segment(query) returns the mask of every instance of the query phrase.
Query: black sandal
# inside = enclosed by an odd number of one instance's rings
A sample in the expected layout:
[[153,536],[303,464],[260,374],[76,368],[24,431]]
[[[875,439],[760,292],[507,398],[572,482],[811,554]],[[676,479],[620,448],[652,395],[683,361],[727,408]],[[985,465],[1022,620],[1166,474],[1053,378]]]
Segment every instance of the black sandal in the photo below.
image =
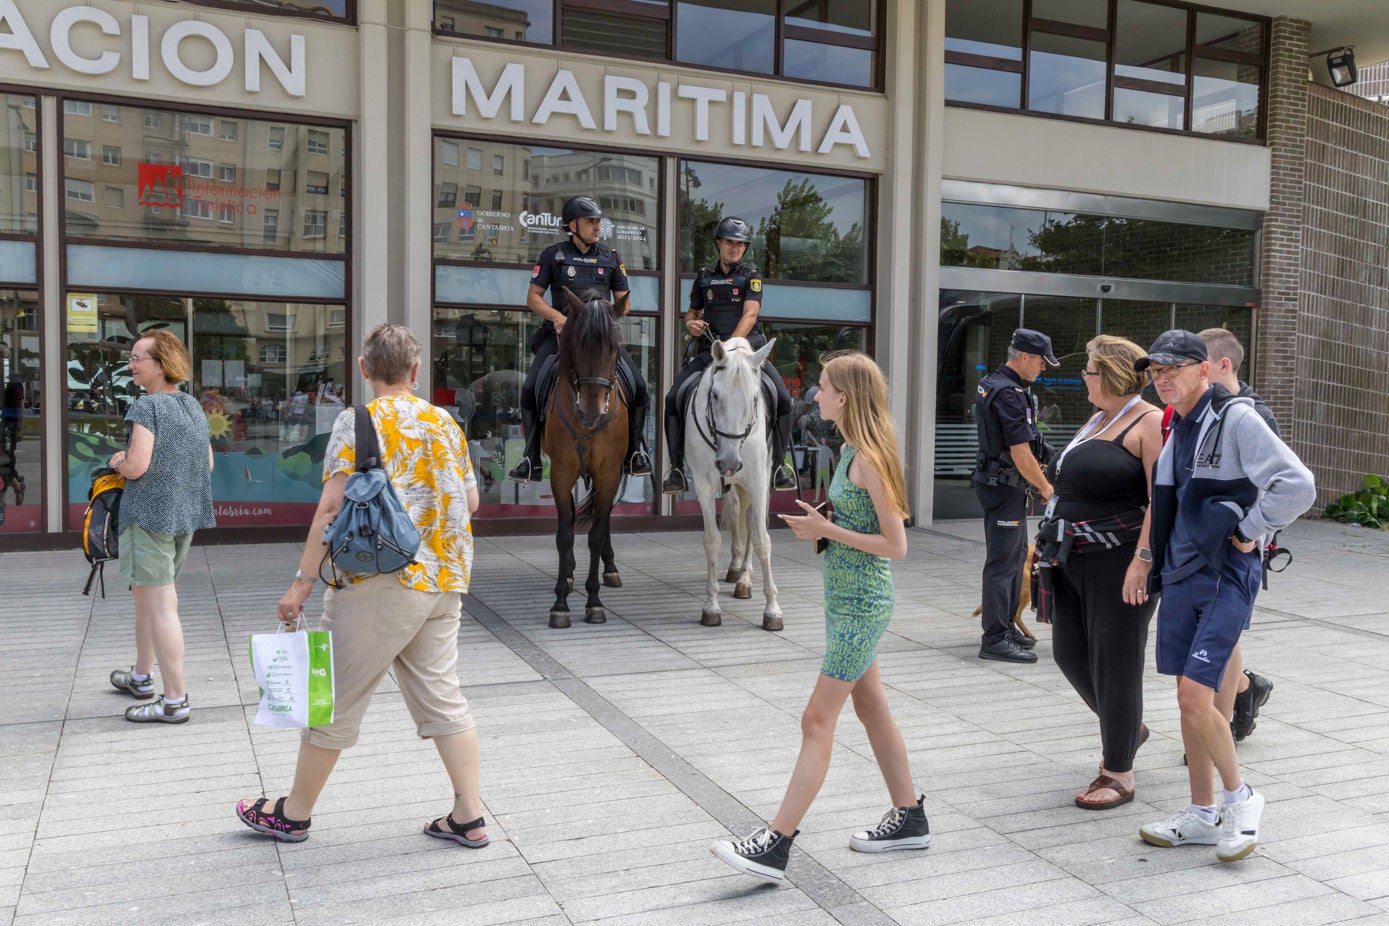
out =
[[451,841],[459,845],[471,848],[482,848],[491,841],[485,834],[481,839],[475,840],[466,837],[466,832],[484,827],[485,823],[484,818],[480,817],[473,821],[461,825],[454,821],[450,813],[445,819],[448,830],[440,828],[437,820],[432,821],[423,829],[426,835]]
[[[282,797],[277,800],[273,812],[266,813],[264,809],[268,799],[263,797],[249,805],[244,801],[237,802],[237,817],[249,827],[259,832],[270,835],[276,839],[289,842],[302,842],[308,838],[307,830],[311,827],[311,819],[296,821],[285,817],[283,810],[286,798]],[[296,834],[293,830],[305,831]]]

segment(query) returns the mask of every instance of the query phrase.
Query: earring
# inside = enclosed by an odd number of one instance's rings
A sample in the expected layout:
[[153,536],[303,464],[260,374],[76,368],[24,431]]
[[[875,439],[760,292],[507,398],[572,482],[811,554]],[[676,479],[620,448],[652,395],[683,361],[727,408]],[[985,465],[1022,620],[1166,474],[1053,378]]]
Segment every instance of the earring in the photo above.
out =
[[419,383],[417,380],[411,382],[410,387],[411,391],[418,391],[419,387]]

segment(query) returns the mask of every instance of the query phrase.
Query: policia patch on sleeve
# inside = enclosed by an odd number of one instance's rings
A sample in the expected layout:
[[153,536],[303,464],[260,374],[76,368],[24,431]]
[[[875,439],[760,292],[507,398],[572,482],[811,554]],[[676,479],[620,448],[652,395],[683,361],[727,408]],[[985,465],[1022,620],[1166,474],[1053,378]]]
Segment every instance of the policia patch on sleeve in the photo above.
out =
[[750,281],[749,286],[750,291],[756,293],[760,292],[762,288],[761,280],[755,278]]

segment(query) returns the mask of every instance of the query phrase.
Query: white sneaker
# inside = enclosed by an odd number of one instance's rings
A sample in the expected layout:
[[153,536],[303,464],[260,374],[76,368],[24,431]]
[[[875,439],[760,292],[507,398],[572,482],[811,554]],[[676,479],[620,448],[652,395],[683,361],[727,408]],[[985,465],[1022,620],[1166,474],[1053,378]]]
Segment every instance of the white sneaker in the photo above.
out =
[[1215,845],[1221,842],[1221,823],[1209,823],[1187,807],[1180,812],[1158,823],[1146,824],[1140,827],[1140,837],[1146,842],[1153,845],[1168,848],[1186,845]]
[[1234,862],[1244,859],[1254,851],[1258,844],[1259,826],[1265,803],[1263,796],[1251,788],[1251,796],[1243,802],[1225,807],[1222,816],[1221,836],[1217,844],[1216,856],[1220,862]]

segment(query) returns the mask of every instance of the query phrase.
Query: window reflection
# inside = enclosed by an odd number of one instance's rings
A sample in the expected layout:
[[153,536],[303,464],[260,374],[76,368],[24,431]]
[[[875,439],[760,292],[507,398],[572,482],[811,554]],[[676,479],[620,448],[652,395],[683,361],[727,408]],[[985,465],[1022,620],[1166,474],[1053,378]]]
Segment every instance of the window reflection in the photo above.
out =
[[472,0],[434,0],[434,21],[437,29],[446,32],[551,45],[554,39],[553,19],[554,13],[554,0],[492,0],[483,4]]
[[1029,61],[1029,108],[1036,111],[1099,119],[1105,115],[1105,43],[1046,33],[1033,33]]
[[[67,234],[148,242],[185,242],[267,249],[343,253],[346,246],[346,134],[344,129],[189,113],[173,113],[103,103],[97,114],[89,108],[64,114],[62,125],[65,150],[100,150],[102,159],[64,159]],[[298,214],[301,221],[280,221],[280,217]]]
[[[438,307],[435,311],[432,352],[434,395],[431,400],[454,416],[466,435],[483,502],[480,515],[506,517],[553,516],[554,508],[548,481],[520,484],[506,477],[524,449],[520,410],[520,393],[531,358],[529,343],[540,321],[530,312],[489,309],[461,309]],[[622,342],[655,395],[658,363],[657,322],[655,318],[629,316],[620,322]],[[616,514],[651,514],[654,495],[650,480],[625,480]],[[646,423],[648,444],[654,447],[656,422],[654,401]],[[548,457],[543,460],[548,472]]]
[[784,44],[784,56],[783,73],[784,77],[855,86],[868,86],[872,85],[873,54],[870,50],[851,47],[792,39],[788,38]]
[[570,5],[563,10],[561,46],[610,54],[662,59],[669,58],[669,20],[612,13]]
[[659,159],[649,157],[502,143],[489,140],[435,138],[434,227],[435,257],[531,265],[543,248],[562,239],[561,216],[564,201],[579,194],[595,197],[605,214],[602,243],[618,252],[629,270],[657,269],[659,256],[657,215],[660,193]]
[[750,0],[737,4],[738,9],[729,9],[727,3],[718,0],[682,0],[676,3],[677,60],[684,63],[752,72],[772,73],[774,64],[776,0]]
[[865,227],[868,183],[861,179],[691,161],[680,162],[680,213],[682,272],[693,272],[717,259],[712,235],[721,215],[741,216],[754,230],[746,259],[760,268],[764,277],[815,282],[867,283]]
[[1116,26],[1113,121],[1159,128],[1182,129],[1185,123],[1186,54],[1188,14],[1185,10],[1129,0],[1118,0]]
[[1107,3],[1103,0],[1033,0],[1032,16],[1036,18],[1101,29],[1107,28]]
[[3,390],[3,400],[0,404],[0,533],[38,531],[42,528],[43,490],[41,374],[42,370],[40,306],[37,292],[33,290],[0,288],[0,386]]
[[[349,19],[349,0],[217,0],[217,2],[203,5],[224,7],[231,6],[254,12],[263,12],[271,10],[302,15],[313,18],[336,19]],[[201,0],[189,0],[196,6]]]
[[37,120],[34,96],[0,93],[0,102],[5,106],[0,118],[0,198],[0,232],[32,234],[37,232],[38,196]]
[[945,89],[946,99],[957,102],[1012,108],[1020,106],[1021,74],[989,69],[970,67],[948,63],[945,66]]
[[1258,130],[1260,68],[1231,62],[1198,58],[1194,64],[1192,130],[1203,133],[1247,137],[1256,137]]
[[[215,458],[212,486],[219,527],[308,523],[321,489],[322,458],[332,424],[347,402],[347,330],[345,306],[69,292],[69,320],[74,299],[87,300],[94,308],[93,331],[69,330],[67,347],[68,499],[84,499],[92,471],[126,442],[125,412],[140,392],[128,374],[129,347],[148,331],[165,327],[189,346],[193,379],[185,388],[198,399],[209,424]],[[68,507],[72,527],[79,527],[83,505],[75,501]]]

